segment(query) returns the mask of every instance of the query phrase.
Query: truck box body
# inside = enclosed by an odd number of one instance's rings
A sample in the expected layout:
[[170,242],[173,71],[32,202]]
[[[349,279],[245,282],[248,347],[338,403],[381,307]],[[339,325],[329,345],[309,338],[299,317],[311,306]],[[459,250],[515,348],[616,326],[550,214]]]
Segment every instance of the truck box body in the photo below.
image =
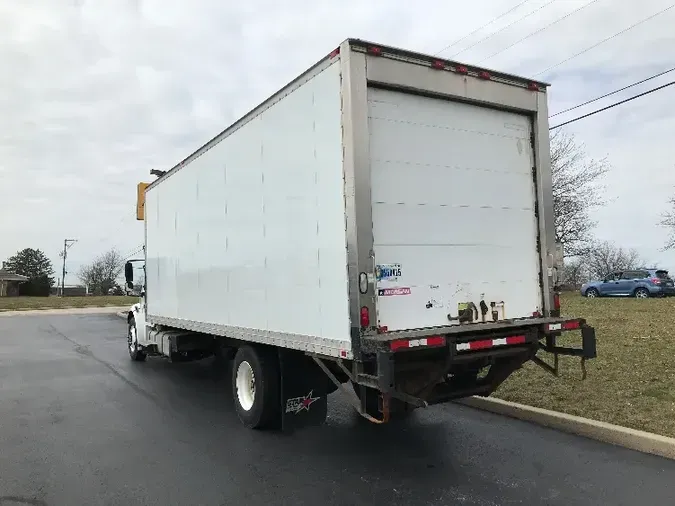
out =
[[488,322],[532,319],[533,315],[548,316],[552,311],[553,220],[545,85],[502,74],[492,74],[398,50],[351,40],[149,186],[145,196],[147,322],[339,357],[353,359],[364,336],[409,331],[431,336],[438,329],[460,324],[458,318],[469,308],[477,309],[472,327]]

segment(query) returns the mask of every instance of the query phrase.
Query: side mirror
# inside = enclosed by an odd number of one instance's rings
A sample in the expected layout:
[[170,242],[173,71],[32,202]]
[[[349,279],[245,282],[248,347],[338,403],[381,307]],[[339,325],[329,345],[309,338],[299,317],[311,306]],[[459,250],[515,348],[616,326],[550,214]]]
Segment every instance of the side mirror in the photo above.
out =
[[126,262],[125,267],[125,277],[126,285],[129,289],[133,289],[133,277],[134,279],[133,270],[133,266],[131,262]]

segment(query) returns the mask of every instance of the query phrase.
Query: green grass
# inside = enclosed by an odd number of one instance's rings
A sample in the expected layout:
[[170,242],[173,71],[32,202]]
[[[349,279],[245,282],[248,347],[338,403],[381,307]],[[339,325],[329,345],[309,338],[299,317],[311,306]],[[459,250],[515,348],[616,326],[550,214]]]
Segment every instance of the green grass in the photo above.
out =
[[[633,428],[675,437],[675,298],[642,300],[617,298],[611,299],[587,299],[575,294],[566,294],[562,302],[564,316],[583,317],[596,329],[598,358],[587,361],[588,378],[582,382],[579,359],[564,357],[560,359],[561,374],[557,379],[531,362],[511,377],[493,395],[502,399],[581,416]],[[576,343],[580,344],[579,332]]]
[[0,311],[46,309],[69,308],[95,307],[116,306],[127,306],[133,304],[138,301],[138,297],[116,296],[59,297],[4,297],[0,298]]

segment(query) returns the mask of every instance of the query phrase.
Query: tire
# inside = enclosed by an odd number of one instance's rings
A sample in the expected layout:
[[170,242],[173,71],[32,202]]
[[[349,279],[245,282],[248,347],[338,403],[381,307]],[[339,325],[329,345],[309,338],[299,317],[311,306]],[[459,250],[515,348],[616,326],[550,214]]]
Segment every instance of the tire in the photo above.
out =
[[637,298],[643,299],[651,297],[650,296],[650,292],[645,288],[637,288],[634,293],[634,296]]
[[132,360],[141,362],[145,360],[147,356],[145,352],[140,349],[137,343],[136,338],[136,326],[135,319],[133,316],[128,319],[128,332],[127,336],[128,344],[128,348],[129,354]]
[[593,288],[590,288],[586,291],[585,296],[588,298],[596,298],[600,296],[599,292],[597,289]]
[[259,347],[243,346],[236,352],[232,369],[232,386],[235,409],[240,420],[245,427],[252,429],[274,428],[278,426],[281,414],[280,407],[280,377],[278,356],[274,351]]

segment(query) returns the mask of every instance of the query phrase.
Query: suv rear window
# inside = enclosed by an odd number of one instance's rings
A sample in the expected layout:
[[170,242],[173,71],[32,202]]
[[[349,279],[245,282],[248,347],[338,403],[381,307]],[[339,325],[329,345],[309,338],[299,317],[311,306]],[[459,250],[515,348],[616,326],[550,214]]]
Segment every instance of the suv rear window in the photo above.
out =
[[660,279],[669,279],[668,272],[667,270],[658,270],[655,272],[655,276]]

